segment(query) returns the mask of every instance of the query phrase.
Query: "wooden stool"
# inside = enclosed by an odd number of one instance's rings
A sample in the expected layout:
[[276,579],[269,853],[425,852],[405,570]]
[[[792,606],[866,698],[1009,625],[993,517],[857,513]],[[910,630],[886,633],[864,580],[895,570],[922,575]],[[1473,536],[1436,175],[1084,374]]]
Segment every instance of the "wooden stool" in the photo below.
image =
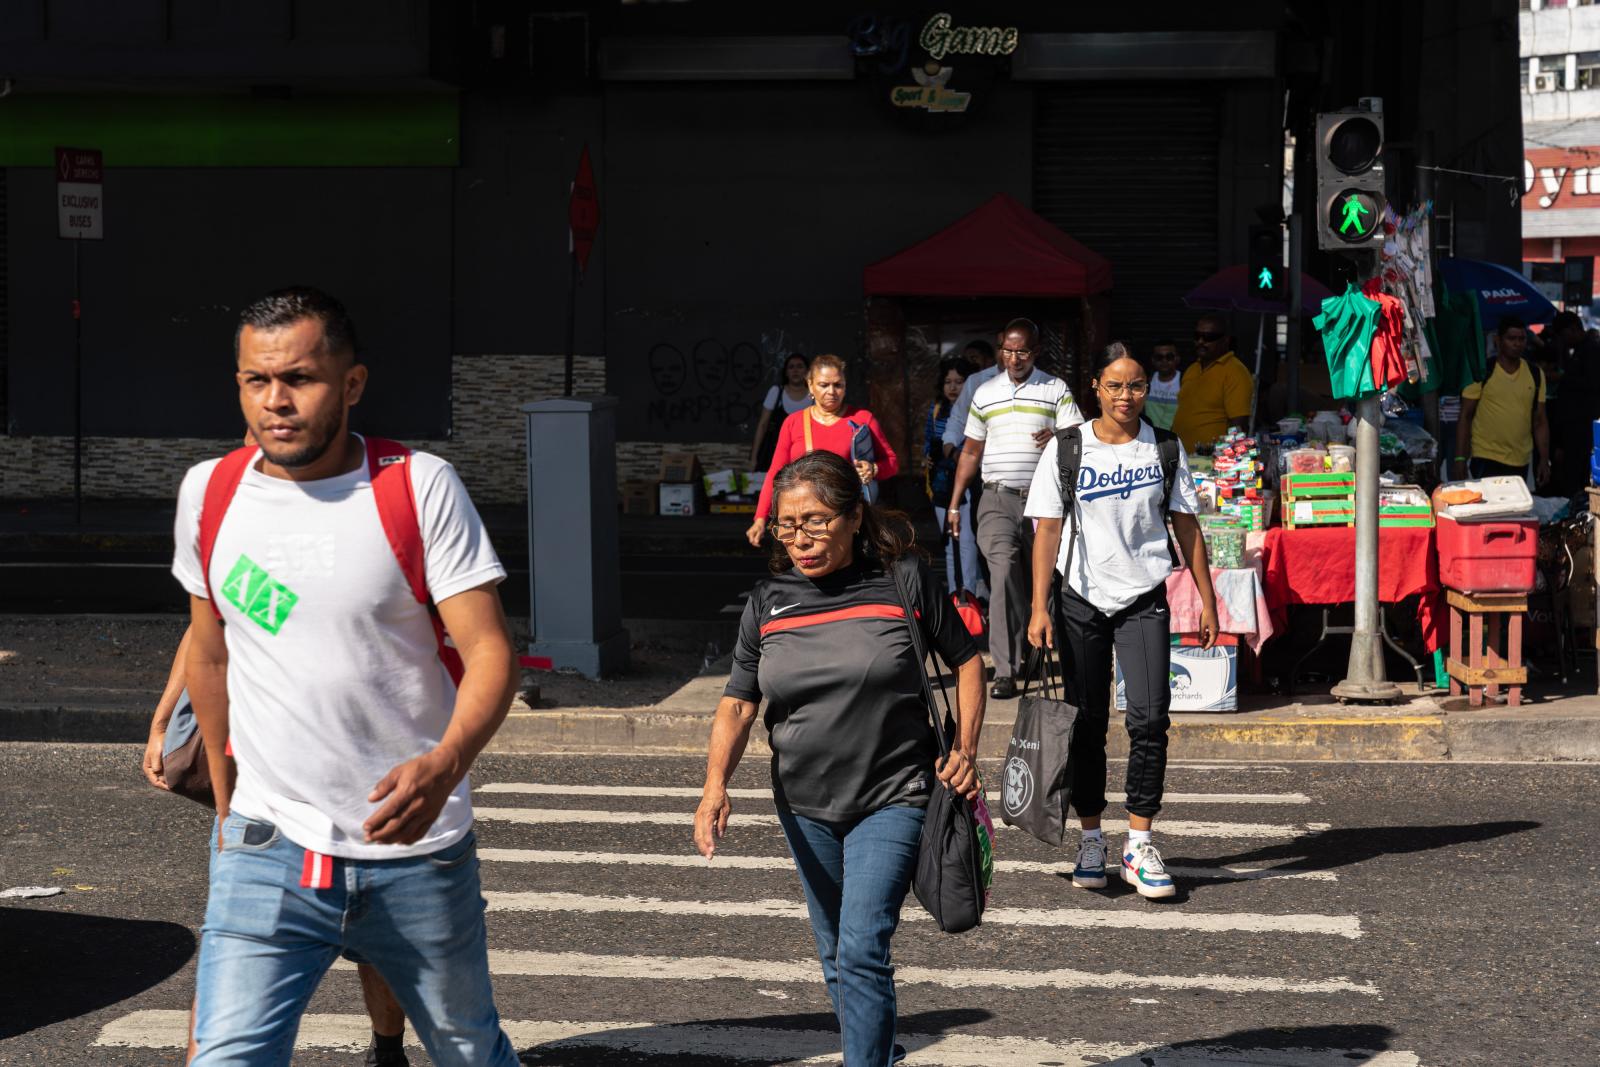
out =
[[[1527,682],[1527,671],[1522,660],[1522,634],[1527,602],[1526,594],[1469,594],[1446,589],[1450,615],[1450,653],[1447,662],[1451,695],[1468,693],[1470,707],[1483,707],[1485,694],[1497,699],[1501,685],[1507,685],[1507,705],[1520,706],[1522,687]],[[1502,640],[1502,618],[1509,615],[1509,625],[1505,627],[1504,654],[1500,651]],[[1463,615],[1467,621],[1467,638],[1463,663]],[[1484,632],[1486,616],[1488,624],[1487,638]]]

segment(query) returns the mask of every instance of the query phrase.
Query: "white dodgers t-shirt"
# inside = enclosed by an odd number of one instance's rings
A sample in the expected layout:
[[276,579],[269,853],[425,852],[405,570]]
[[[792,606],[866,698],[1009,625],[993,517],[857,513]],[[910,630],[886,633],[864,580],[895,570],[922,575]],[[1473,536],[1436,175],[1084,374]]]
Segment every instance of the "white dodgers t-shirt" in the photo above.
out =
[[[1071,589],[1105,614],[1115,614],[1167,579],[1172,570],[1165,519],[1167,511],[1194,514],[1198,507],[1197,493],[1180,443],[1177,471],[1169,506],[1164,505],[1160,456],[1153,429],[1142,422],[1138,438],[1123,445],[1106,445],[1096,436],[1094,420],[1082,424],[1083,447],[1077,488],[1078,540],[1072,555],[1072,574],[1065,573],[1071,520],[1065,523],[1056,568]],[[1058,442],[1053,437],[1045,448],[1033,477],[1024,512],[1030,518],[1064,518],[1064,507],[1058,480]]]
[[[299,483],[247,470],[223,519],[211,561],[210,586],[225,625],[230,736],[239,772],[231,810],[276,824],[289,840],[306,849],[349,859],[391,859],[431,853],[460,840],[472,826],[469,781],[464,777],[423,839],[408,846],[365,843],[362,825],[379,806],[366,797],[390,769],[437,746],[453,714],[456,689],[440,660],[428,611],[415,600],[380,523],[365,463],[356,471],[323,480]],[[452,466],[431,454],[415,452],[410,463],[429,590],[435,602],[506,576],[479,516]],[[190,468],[178,496],[173,573],[189,594],[208,596],[198,554],[199,521],[206,484],[218,459]]]

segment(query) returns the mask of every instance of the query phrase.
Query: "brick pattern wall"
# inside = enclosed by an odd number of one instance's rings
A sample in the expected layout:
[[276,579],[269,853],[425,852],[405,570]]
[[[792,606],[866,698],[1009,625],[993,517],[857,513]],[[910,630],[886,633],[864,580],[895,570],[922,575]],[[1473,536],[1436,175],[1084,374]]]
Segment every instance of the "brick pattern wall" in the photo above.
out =
[[[407,441],[414,447],[441,455],[455,465],[476,502],[484,504],[523,504],[526,498],[525,438],[520,404],[560,396],[564,382],[564,357],[548,355],[479,355],[455,357],[453,371],[453,435],[447,440]],[[196,462],[222,454],[236,445],[235,439],[173,439],[86,437],[84,443],[84,496],[102,499],[172,499],[185,471]],[[0,436],[0,499],[58,498],[72,495],[73,445],[71,437]],[[748,456],[748,444],[620,442],[617,451],[619,481],[655,479],[663,451],[686,450],[697,453],[705,470],[742,469]],[[577,356],[573,384],[576,393],[592,395],[605,392],[604,356]]]

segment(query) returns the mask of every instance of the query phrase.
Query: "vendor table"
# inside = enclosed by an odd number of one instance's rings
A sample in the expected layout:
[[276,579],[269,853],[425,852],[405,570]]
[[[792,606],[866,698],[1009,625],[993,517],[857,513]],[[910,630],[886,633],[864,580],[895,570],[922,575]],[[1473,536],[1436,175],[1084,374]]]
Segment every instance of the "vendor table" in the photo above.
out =
[[[1239,568],[1209,568],[1217,601],[1219,630],[1224,633],[1235,634],[1254,652],[1258,652],[1276,630],[1264,588],[1262,554],[1264,534],[1252,533],[1246,537],[1246,566]],[[1198,590],[1187,568],[1179,566],[1169,577],[1166,584],[1172,633],[1193,633],[1199,630],[1201,607]]]
[[[1274,627],[1281,630],[1287,625],[1287,607],[1294,605],[1323,605],[1323,631],[1313,651],[1331,635],[1351,632],[1351,628],[1329,626],[1329,607],[1353,602],[1355,586],[1355,530],[1351,527],[1276,529],[1268,531],[1262,549],[1264,591]],[[1378,592],[1380,603],[1397,603],[1411,596],[1419,596],[1418,621],[1427,652],[1439,648],[1438,613],[1440,588],[1433,528],[1396,527],[1379,530]],[[1424,684],[1422,666],[1394,642],[1385,629],[1383,640],[1417,670],[1419,684]]]

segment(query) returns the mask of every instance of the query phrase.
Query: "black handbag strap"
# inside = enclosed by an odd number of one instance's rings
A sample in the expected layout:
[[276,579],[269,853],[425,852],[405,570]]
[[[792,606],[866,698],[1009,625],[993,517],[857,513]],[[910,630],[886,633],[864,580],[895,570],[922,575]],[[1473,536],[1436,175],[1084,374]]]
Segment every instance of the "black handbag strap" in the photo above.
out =
[[[911,578],[917,571],[914,559],[903,557],[891,565],[895,585],[910,633],[913,648],[916,654],[923,692],[939,750],[940,760],[948,758],[951,746],[943,723],[939,720],[927,669],[929,653],[915,609],[909,587]],[[952,718],[947,690],[935,661],[934,672],[939,684],[947,718]]]
[[[1048,645],[1044,648],[1033,652],[1024,668],[1022,680],[1021,696],[1028,696],[1029,688],[1035,678],[1039,680],[1040,690],[1046,698],[1057,699],[1056,686],[1052,679],[1050,668],[1051,655],[1055,652],[1055,660],[1061,683],[1064,687],[1065,677],[1058,650],[1052,645]],[[1058,641],[1063,637],[1059,634],[1055,634]]]

